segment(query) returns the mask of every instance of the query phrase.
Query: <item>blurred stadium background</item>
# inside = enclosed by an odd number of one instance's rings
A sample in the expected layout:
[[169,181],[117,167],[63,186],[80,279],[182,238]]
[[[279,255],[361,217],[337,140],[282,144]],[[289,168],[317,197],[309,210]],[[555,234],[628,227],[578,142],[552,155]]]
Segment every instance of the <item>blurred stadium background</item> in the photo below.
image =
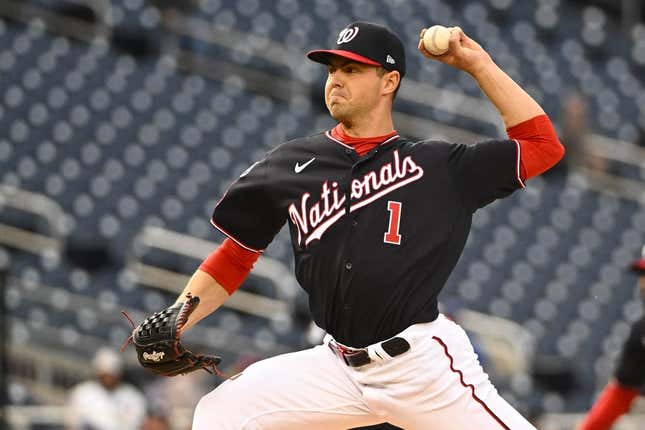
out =
[[[466,250],[444,291],[443,304],[472,333],[500,391],[518,408],[538,420],[540,429],[570,429],[610,376],[629,326],[644,311],[634,278],[624,270],[645,242],[645,7],[641,1],[489,0],[0,0],[0,335],[3,343],[0,356],[0,428],[63,429],[66,397],[74,384],[92,377],[89,361],[100,346],[118,349],[130,332],[119,311],[126,309],[138,320],[172,302],[200,261],[224,238],[209,224],[210,211],[229,183],[266,151],[289,138],[329,128],[333,123],[324,109],[322,90],[325,70],[305,59],[305,51],[333,43],[338,30],[356,18],[388,24],[406,41],[409,71],[394,107],[399,133],[467,142],[504,134],[502,124],[471,78],[414,53],[419,30],[435,23],[461,26],[491,53],[496,61],[547,109],[567,149],[567,158],[550,175],[529,181],[527,189],[477,212]],[[240,291],[224,307],[188,333],[189,344],[200,350],[221,352],[229,373],[257,359],[309,346],[318,334],[310,327],[306,299],[291,275],[292,259],[287,233],[281,232]],[[128,350],[126,379],[148,393],[180,386],[182,382],[154,379],[138,368],[133,350]],[[156,412],[167,415],[175,430],[188,427],[192,405],[178,397],[176,406]],[[215,387],[218,380],[205,374],[184,379],[197,396]],[[643,429],[645,407],[639,403],[631,417],[622,421],[620,429]]]

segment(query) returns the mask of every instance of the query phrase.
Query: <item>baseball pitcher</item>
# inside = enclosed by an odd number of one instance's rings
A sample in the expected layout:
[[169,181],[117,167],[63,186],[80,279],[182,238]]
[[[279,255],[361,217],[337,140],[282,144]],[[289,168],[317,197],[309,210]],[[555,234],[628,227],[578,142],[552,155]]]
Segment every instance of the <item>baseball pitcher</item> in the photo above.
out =
[[217,358],[188,355],[178,346],[179,334],[215,310],[241,285],[254,263],[286,222],[289,226],[295,261],[295,276],[309,296],[309,306],[315,322],[328,333],[320,346],[259,361],[203,397],[195,409],[193,430],[285,429],[344,429],[387,422],[406,429],[522,430],[535,428],[502,399],[483,370],[463,329],[438,312],[437,297],[463,251],[474,211],[525,186],[525,181],[556,165],[565,152],[542,108],[492,60],[489,54],[458,27],[451,28],[448,52],[435,57],[424,48],[422,29],[417,50],[429,60],[442,62],[471,75],[498,111],[507,129],[508,138],[469,144],[430,140],[412,141],[398,134],[392,119],[392,104],[407,69],[404,45],[390,29],[370,23],[355,21],[340,31],[334,48],[308,52],[308,58],[326,67],[325,102],[329,113],[338,123],[333,129],[282,143],[239,176],[216,205],[211,223],[228,237],[197,269],[176,304],[151,319],[177,321],[161,331],[170,334],[161,337],[149,320],[132,333],[142,364],[159,373],[173,375],[216,364]]

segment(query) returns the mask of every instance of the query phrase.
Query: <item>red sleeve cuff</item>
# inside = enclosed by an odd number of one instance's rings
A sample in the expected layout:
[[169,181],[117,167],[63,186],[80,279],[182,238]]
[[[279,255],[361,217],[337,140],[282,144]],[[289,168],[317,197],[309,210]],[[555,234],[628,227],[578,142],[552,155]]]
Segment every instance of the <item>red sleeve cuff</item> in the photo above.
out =
[[237,244],[232,240],[227,237],[223,242],[215,251],[208,256],[200,266],[199,269],[207,273],[215,279],[230,295],[239,288],[250,272],[254,264],[258,259],[260,254],[246,249]]
[[614,380],[607,385],[590,410],[580,425],[580,430],[609,429],[620,417],[629,411],[633,402],[639,394],[640,390],[624,387]]
[[559,141],[553,125],[547,115],[540,115],[535,117],[507,129],[507,134],[510,139],[514,139],[519,143],[521,150],[521,159],[520,159],[522,179],[526,180],[536,176],[544,172],[552,167],[560,161],[564,155],[565,149]]

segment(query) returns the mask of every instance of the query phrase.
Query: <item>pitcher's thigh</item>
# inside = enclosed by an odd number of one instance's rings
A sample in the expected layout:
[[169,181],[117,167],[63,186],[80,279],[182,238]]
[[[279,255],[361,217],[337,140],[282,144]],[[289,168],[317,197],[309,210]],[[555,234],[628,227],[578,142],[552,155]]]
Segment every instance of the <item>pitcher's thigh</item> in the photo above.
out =
[[472,395],[472,393],[466,393],[456,402],[447,407],[433,411],[431,421],[438,429],[463,430],[535,430],[537,429],[496,392],[492,390],[486,398],[481,399]]
[[411,391],[407,402],[399,405],[400,412],[392,422],[408,430],[444,429],[449,430],[536,430],[530,423],[498,394],[478,360],[469,338],[462,328],[453,322],[445,320],[439,329],[432,336],[423,353],[427,367],[422,370],[415,390]]
[[325,347],[320,346],[307,350],[273,357],[253,364],[238,376],[228,380],[201,399],[195,410],[192,430],[204,430],[309,429],[344,429],[378,422],[361,399],[360,392],[342,370],[331,352]]
[[[534,426],[498,394],[490,382],[486,381],[473,386],[461,385],[459,381],[454,381],[459,384],[458,388],[452,388],[451,401],[434,408],[419,407],[416,411],[408,408],[405,412],[394,417],[391,422],[408,430],[432,430],[436,429],[447,430],[536,430]],[[459,390],[458,395],[454,390]]]

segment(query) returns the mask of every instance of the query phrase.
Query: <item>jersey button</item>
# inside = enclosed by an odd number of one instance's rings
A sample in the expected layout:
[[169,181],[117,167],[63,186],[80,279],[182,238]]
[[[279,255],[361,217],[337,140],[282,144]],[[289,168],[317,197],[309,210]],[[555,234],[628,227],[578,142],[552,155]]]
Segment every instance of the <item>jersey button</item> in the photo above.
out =
[[354,150],[349,148],[348,148],[345,150],[346,154],[352,154],[350,153],[354,152]]
[[354,219],[353,221],[352,219],[352,226],[355,227],[358,225],[358,221]]
[[352,268],[352,264],[351,262],[347,262],[345,265],[345,267],[347,270],[351,270]]

